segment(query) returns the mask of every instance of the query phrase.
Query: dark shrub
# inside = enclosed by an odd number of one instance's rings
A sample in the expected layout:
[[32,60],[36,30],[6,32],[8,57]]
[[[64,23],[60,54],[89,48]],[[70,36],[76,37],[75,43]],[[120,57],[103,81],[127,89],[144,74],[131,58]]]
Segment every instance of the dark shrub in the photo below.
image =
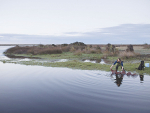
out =
[[68,44],[61,44],[61,48],[62,47],[68,46]]
[[54,47],[56,47],[56,45],[54,44],[51,45]]
[[79,46],[85,46],[87,45],[82,42],[73,42],[75,43],[71,43],[70,45]]
[[126,51],[129,52],[134,52],[133,45],[128,45]]

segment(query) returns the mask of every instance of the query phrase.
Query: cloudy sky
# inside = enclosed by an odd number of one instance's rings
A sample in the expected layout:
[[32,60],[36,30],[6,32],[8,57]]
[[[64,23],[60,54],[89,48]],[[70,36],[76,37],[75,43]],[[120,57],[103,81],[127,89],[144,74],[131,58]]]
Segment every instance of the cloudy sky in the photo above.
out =
[[141,44],[150,42],[150,0],[0,0],[0,43],[41,43],[45,44],[58,43],[70,43],[76,41],[83,41],[86,43],[95,43],[99,44],[108,43],[127,44],[125,43]]

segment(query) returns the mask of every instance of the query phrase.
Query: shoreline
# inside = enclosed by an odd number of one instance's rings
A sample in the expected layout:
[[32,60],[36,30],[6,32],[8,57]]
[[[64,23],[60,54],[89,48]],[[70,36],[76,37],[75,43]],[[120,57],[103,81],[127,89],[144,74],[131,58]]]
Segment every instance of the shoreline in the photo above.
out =
[[[29,65],[36,65],[52,67],[64,67],[76,69],[99,70],[110,71],[110,66],[119,58],[121,58],[124,63],[124,67],[126,71],[136,72],[142,74],[146,73],[150,75],[150,71],[149,68],[145,68],[145,70],[139,70],[135,69],[138,68],[140,64],[140,61],[144,61],[146,63],[150,63],[150,46],[146,44],[144,46],[143,44],[139,45],[132,45],[126,46],[129,44],[118,44],[113,45],[109,44],[106,45],[102,44],[94,45],[96,44],[88,45],[90,44],[85,44],[82,42],[73,42],[75,43],[68,44],[54,45],[56,44],[48,45],[43,45],[33,46],[19,47],[18,45],[15,47],[10,48],[4,52],[5,56],[9,56],[10,60],[0,60],[4,63],[13,63]],[[33,60],[26,61],[14,60],[17,58],[28,58]],[[98,63],[86,62],[83,61],[86,60],[91,60],[89,61],[97,60]],[[67,61],[63,62],[55,62],[56,61],[60,59],[64,59]],[[98,62],[102,60],[103,58],[106,64],[101,64]],[[55,61],[53,62],[50,61]]]
[[[117,58],[118,57],[108,57],[109,63],[103,64],[98,63],[84,62],[80,59],[85,58],[102,58],[102,55],[104,54],[86,54],[88,55],[84,54],[80,56],[74,55],[72,53],[64,53],[60,54],[44,55],[32,55],[34,56],[28,55],[14,55],[16,56],[33,57],[34,58],[30,60],[28,61],[18,61],[13,59],[7,60],[0,60],[1,62],[6,63],[10,63],[19,64],[35,66],[34,65],[40,66],[51,67],[64,67],[73,69],[90,70],[94,70],[111,71],[110,68],[110,66],[113,64],[109,62],[111,62]],[[130,62],[124,61],[124,67],[126,71],[134,73],[143,74],[141,75],[146,74],[150,75],[150,71],[149,68],[145,68],[143,72],[143,70],[139,70],[135,69],[141,64],[139,63],[131,63],[132,60],[133,62],[133,59],[130,59]],[[63,58],[68,59],[68,61],[62,62],[51,62],[48,60],[65,59]],[[40,58],[40,60],[36,59],[34,59],[35,57]],[[146,63],[150,63],[150,61],[146,61]],[[114,65],[113,70],[115,70],[115,66]],[[121,71],[121,69],[117,70],[120,71]],[[68,56],[66,55],[68,54]]]

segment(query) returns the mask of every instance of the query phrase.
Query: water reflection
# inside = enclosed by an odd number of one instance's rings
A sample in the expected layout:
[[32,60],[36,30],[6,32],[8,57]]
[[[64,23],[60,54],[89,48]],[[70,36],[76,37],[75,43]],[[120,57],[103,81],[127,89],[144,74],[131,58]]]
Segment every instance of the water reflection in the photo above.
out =
[[40,59],[42,58],[35,57],[31,57],[21,56],[9,55],[5,55],[6,57],[11,58],[19,58],[23,59],[27,58],[34,59]]
[[[4,64],[0,61],[0,92],[1,90],[0,98],[1,102],[0,103],[0,113],[61,113],[112,113],[110,112],[119,113],[125,113],[129,112],[129,113],[133,112],[138,113],[149,113],[150,109],[149,107],[150,103],[149,98],[150,100],[149,90],[150,82],[150,76],[144,75],[146,76],[137,76],[131,73],[125,73],[112,74],[113,79],[114,83],[110,81],[110,72],[90,70],[82,70],[63,68],[59,68],[36,66],[31,66],[21,65],[17,64],[17,65],[9,63]],[[146,79],[143,85],[139,85],[139,80],[143,78]],[[135,76],[135,79],[128,79],[128,76]]]
[[122,75],[116,74],[116,80],[115,78],[116,81],[115,82],[118,87],[120,87],[121,83],[122,85],[123,75],[121,74]]
[[143,83],[144,79],[144,75],[139,75],[141,83]]
[[0,60],[9,60],[9,58],[2,53],[9,48],[14,47],[12,46],[0,46]]
[[[113,83],[117,83],[116,84],[119,88],[122,83],[123,79],[123,78],[125,75],[129,77],[131,76],[131,77],[135,78],[139,75],[137,74],[136,73],[132,74],[131,72],[127,72],[126,74],[126,71],[118,72],[115,71],[117,70],[111,70],[112,74],[111,72],[111,76],[115,75],[116,79],[113,79],[116,81]],[[140,75],[139,74],[140,80],[141,82],[139,83],[143,83],[144,79],[144,75]]]
[[103,59],[84,59],[81,61],[94,63],[106,64],[106,61]]

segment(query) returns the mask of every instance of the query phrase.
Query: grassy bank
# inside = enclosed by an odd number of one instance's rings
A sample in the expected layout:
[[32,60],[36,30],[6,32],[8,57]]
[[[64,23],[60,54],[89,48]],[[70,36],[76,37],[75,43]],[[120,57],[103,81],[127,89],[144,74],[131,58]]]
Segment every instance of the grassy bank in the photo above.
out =
[[[112,65],[105,64],[93,63],[87,62],[83,62],[75,60],[73,60],[65,62],[54,62],[56,63],[48,62],[38,62],[33,60],[29,61],[20,61],[4,60],[1,62],[6,63],[14,63],[16,64],[31,65],[43,66],[50,67],[65,67],[75,69],[90,70],[99,70],[110,71],[110,66]],[[149,68],[145,68],[143,72],[143,70],[140,70],[134,69],[138,67],[139,63],[124,63],[124,66],[125,70],[129,72],[129,71],[132,72],[142,74],[149,74],[150,76],[150,70]],[[115,66],[114,65],[113,70],[115,70]],[[120,71],[121,71],[120,67],[119,70]],[[148,63],[150,63],[149,61]]]
[[[87,54],[83,53],[79,55],[75,55],[74,53],[68,52],[64,52],[60,54],[46,54],[40,55],[24,54],[12,54],[16,56],[21,56],[33,58],[39,58],[48,60],[61,59],[77,60],[81,61],[82,60],[87,59],[92,60],[105,59],[105,62],[109,64],[111,64],[116,60],[117,60],[119,56],[108,56],[104,54],[100,53],[100,54],[95,53],[91,54]],[[150,58],[146,56],[142,56],[138,57],[132,56],[134,57],[125,58],[121,58],[124,63],[132,63],[136,61],[138,62],[138,61],[140,62],[142,60],[147,61],[145,62],[150,61]]]
[[[76,42],[75,43],[67,45],[68,44],[57,45],[57,46],[53,44],[51,45],[42,45],[30,47],[21,47],[17,46],[9,49],[5,52],[5,55],[10,55],[12,59],[14,55],[15,56],[21,56],[29,58],[30,58],[34,59],[30,61],[19,61],[11,60],[3,61],[1,62],[8,63],[15,63],[29,65],[38,65],[42,66],[59,67],[64,67],[77,69],[92,70],[99,70],[110,71],[110,67],[115,60],[119,57],[124,61],[124,67],[126,71],[136,72],[141,74],[145,73],[150,75],[150,71],[149,68],[145,68],[145,70],[143,71],[136,70],[135,68],[138,68],[139,65],[141,60],[143,60],[147,63],[150,63],[150,54],[137,53],[136,51],[140,52],[145,50],[144,46],[135,46],[135,52],[133,51],[126,51],[130,49],[132,50],[134,48],[130,48],[127,46],[119,46],[115,47],[114,45],[108,44],[107,45],[102,47],[99,45],[85,45],[84,43]],[[104,59],[107,64],[91,63],[84,62],[81,60],[99,60]],[[50,61],[54,60],[58,60],[59,59],[67,59],[70,61],[64,62],[57,62],[53,63]],[[35,58],[39,58],[41,59],[39,62],[38,60],[34,61]],[[149,51],[150,50],[148,47],[147,51]],[[43,58],[44,62],[42,62]],[[115,71],[115,67],[114,65],[114,69]]]
[[43,59],[51,60],[52,59],[68,59],[75,60],[90,59],[101,59],[103,56],[103,54],[83,54],[85,53],[78,55],[73,54],[75,53],[68,52],[64,52],[61,54],[48,54],[38,55],[24,54],[13,54],[16,56],[20,56],[31,57],[35,57]]

